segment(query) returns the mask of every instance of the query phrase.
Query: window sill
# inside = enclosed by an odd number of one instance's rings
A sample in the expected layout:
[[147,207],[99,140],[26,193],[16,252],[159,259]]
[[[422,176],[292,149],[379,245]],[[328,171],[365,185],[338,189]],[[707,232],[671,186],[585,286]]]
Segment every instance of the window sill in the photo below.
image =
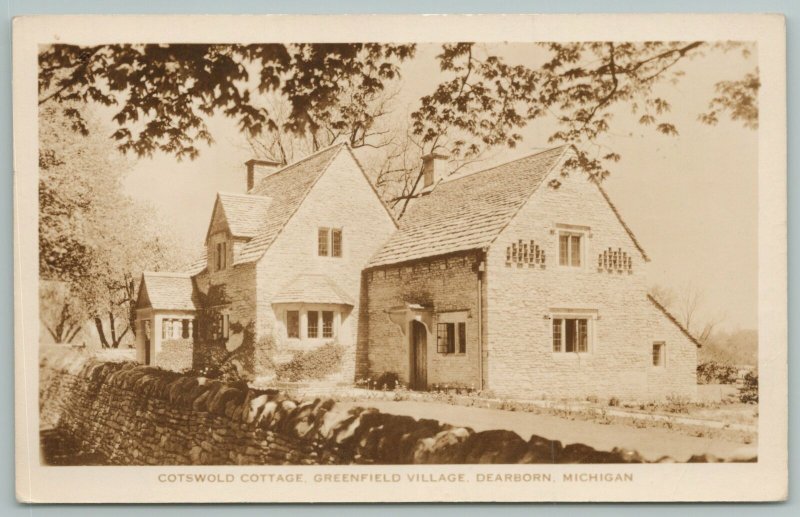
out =
[[582,358],[588,358],[593,356],[593,354],[590,350],[589,352],[551,352],[552,357],[557,360],[559,359],[568,360],[567,358],[579,359]]

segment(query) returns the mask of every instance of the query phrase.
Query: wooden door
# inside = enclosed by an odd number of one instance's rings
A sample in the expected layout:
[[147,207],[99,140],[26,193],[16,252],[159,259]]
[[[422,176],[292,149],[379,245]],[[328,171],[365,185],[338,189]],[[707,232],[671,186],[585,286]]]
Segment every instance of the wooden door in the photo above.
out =
[[411,389],[421,391],[427,390],[427,332],[423,324],[414,320],[411,324]]

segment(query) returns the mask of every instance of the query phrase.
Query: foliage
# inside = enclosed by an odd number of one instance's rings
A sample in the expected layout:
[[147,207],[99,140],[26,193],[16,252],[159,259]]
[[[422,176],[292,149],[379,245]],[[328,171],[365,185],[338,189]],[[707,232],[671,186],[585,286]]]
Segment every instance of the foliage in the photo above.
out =
[[336,343],[327,343],[317,348],[306,351],[295,352],[293,357],[289,362],[276,365],[276,373],[278,380],[292,382],[322,379],[331,374],[339,371],[344,354],[344,348]]
[[716,84],[716,91],[718,95],[709,102],[709,112],[699,115],[700,120],[710,125],[716,125],[719,120],[719,113],[725,111],[729,112],[732,119],[741,121],[747,128],[758,129],[758,113],[757,96],[760,85],[758,70],[753,73],[749,73],[739,80],[722,81]]
[[[149,157],[157,149],[181,158],[198,156],[197,141],[212,142],[205,118],[218,112],[236,120],[242,132],[254,136],[279,127],[276,118],[258,99],[263,95],[276,92],[286,97],[291,108],[282,128],[295,133],[314,132],[324,124],[336,127],[366,123],[363,111],[342,112],[336,109],[343,83],[353,85],[357,96],[366,97],[382,90],[385,81],[395,78],[399,72],[398,63],[414,55],[414,44],[339,43],[335,44],[263,44],[241,45],[197,44],[131,44],[82,47],[74,45],[50,45],[39,53],[39,82],[40,104],[49,101],[93,101],[106,106],[120,106],[113,118],[120,128],[113,135],[122,150]],[[79,110],[70,109],[66,112],[77,131],[89,131]]]
[[[132,328],[131,322],[135,300],[135,281],[142,271],[175,266],[180,263],[179,240],[159,224],[152,208],[135,202],[123,193],[122,181],[130,166],[121,156],[109,152],[102,124],[88,112],[82,112],[85,127],[91,130],[85,135],[72,131],[70,122],[56,106],[45,106],[40,108],[39,127],[40,136],[39,177],[39,272],[42,279],[62,283],[70,294],[42,315],[45,328],[57,330],[66,312],[72,322],[93,320],[103,347],[117,348]],[[51,295],[49,301],[57,302]]]
[[[677,136],[679,129],[669,117],[672,105],[656,86],[683,81],[682,62],[738,50],[747,57],[753,46],[745,43],[663,42],[553,42],[537,44],[537,65],[513,64],[486,45],[467,42],[443,44],[436,58],[443,77],[428,95],[424,95],[405,121],[394,121],[395,132],[385,122],[404,62],[415,56],[416,45],[367,43],[222,45],[218,44],[159,44],[79,46],[59,44],[43,47],[39,55],[39,105],[61,103],[72,127],[81,132],[90,131],[85,119],[69,102],[94,102],[113,107],[118,128],[113,134],[119,148],[145,157],[159,150],[181,158],[198,156],[198,142],[212,143],[206,119],[218,113],[235,119],[257,153],[285,163],[296,154],[312,152],[327,144],[345,141],[352,146],[375,151],[366,162],[379,189],[400,217],[421,189],[420,156],[432,152],[450,153],[454,171],[494,148],[518,146],[522,138],[520,130],[532,122],[552,120],[558,128],[548,135],[548,142],[572,145],[576,153],[567,168],[583,171],[596,180],[602,180],[621,155],[607,146],[616,113],[626,107],[636,115],[639,125],[667,136]],[[757,69],[740,79],[719,81],[708,112],[698,117],[704,123],[715,124],[723,113],[753,129],[757,124],[759,79]]]
[[758,331],[745,329],[728,332],[717,332],[710,337],[698,351],[698,360],[702,362],[711,361],[735,365],[755,365],[758,361]]
[[751,370],[746,373],[743,379],[743,383],[739,388],[739,400],[744,403],[753,403],[757,404],[759,400],[758,389],[758,370]]
[[400,379],[398,374],[394,372],[385,372],[378,376],[375,382],[375,388],[382,390],[393,390],[401,385]]
[[667,396],[665,409],[671,413],[689,413],[689,409],[691,404],[691,401],[688,397],[675,394],[671,394]]
[[737,369],[733,366],[726,364],[711,361],[698,364],[697,369],[697,382],[700,384],[733,384],[737,381],[738,375]]
[[41,323],[55,343],[72,343],[80,331],[85,320],[84,316],[85,312],[80,299],[72,293],[71,286],[69,282],[54,280],[40,280],[39,287],[39,312]]

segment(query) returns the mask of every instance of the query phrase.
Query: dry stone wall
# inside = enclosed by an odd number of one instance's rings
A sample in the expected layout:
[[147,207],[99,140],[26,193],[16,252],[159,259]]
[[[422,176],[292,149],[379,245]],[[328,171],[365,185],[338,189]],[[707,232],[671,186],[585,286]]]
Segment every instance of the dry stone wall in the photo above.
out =
[[128,362],[104,362],[71,351],[50,350],[40,360],[40,419],[43,435],[57,433],[76,445],[75,455],[103,457],[103,464],[125,465],[322,464],[555,463],[602,463],[641,462],[641,457],[634,451],[616,450],[604,453],[582,444],[566,445],[536,436],[527,441],[513,432],[501,430],[478,432],[429,420],[389,414],[361,408],[338,412],[334,400],[294,401],[275,390],[253,390],[243,383],[224,383]]

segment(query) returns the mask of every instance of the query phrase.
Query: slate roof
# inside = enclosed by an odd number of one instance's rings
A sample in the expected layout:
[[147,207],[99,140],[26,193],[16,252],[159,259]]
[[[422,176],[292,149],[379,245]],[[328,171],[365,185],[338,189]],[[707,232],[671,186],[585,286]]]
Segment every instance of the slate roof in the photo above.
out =
[[687,328],[678,321],[676,317],[669,312],[660,302],[655,299],[652,295],[648,294],[647,297],[652,304],[657,308],[674,324],[675,324],[684,335],[699,348],[703,345],[691,334]]
[[488,246],[506,226],[525,202],[535,191],[568,150],[569,146],[561,146],[518,159],[486,170],[441,182],[428,194],[417,199],[400,222],[400,228],[370,260],[367,267],[380,266]]
[[143,272],[140,287],[140,292],[145,292],[151,308],[158,310],[196,310],[200,304],[191,277],[188,273],[156,272]]
[[330,278],[321,274],[302,274],[295,277],[284,286],[272,299],[271,303],[313,303],[354,305],[352,298]]
[[266,196],[218,192],[218,202],[222,209],[233,237],[253,238],[257,233],[260,227],[267,216],[269,207],[272,199]]
[[283,168],[265,177],[249,191],[247,195],[265,196],[271,199],[263,214],[262,219],[252,239],[244,245],[236,263],[253,262],[261,257],[294,214],[318,179],[339,152],[346,148],[345,144],[338,144],[322,150]]

